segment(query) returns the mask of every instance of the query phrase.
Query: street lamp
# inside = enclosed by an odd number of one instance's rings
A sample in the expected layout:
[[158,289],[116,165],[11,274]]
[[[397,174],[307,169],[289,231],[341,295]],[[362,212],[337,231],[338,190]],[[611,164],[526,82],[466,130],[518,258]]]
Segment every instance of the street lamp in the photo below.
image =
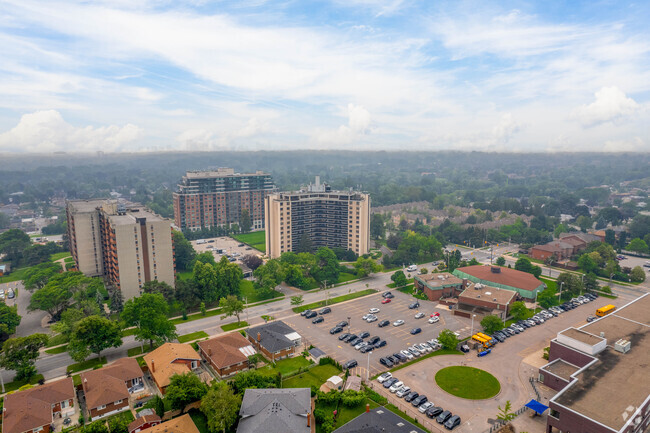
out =
[[561,282],[560,284],[559,299],[561,303],[562,300],[561,299],[562,289],[564,282]]
[[474,319],[476,316],[476,314],[473,314],[471,320],[471,334],[469,335],[473,335],[473,329]]
[[370,356],[372,353],[372,351],[368,351],[370,352],[367,352],[368,357],[367,358],[367,376],[366,380],[368,383],[369,379],[369,360]]
[[584,288],[584,278],[586,274],[582,274],[581,281],[581,287],[580,294],[581,296]]
[[351,317],[349,316],[347,317],[348,325],[348,333],[350,333],[351,325]]

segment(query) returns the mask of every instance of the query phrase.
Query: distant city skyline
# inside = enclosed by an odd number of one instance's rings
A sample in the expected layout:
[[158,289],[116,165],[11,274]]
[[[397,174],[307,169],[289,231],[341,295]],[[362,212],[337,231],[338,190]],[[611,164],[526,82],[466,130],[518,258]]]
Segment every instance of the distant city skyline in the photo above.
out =
[[134,0],[62,1],[4,0],[1,5],[0,36],[0,152],[78,152],[337,149],[356,150],[447,150],[515,152],[616,151],[650,152],[650,2],[566,2],[355,0],[308,1],[252,0],[228,1],[190,0]]

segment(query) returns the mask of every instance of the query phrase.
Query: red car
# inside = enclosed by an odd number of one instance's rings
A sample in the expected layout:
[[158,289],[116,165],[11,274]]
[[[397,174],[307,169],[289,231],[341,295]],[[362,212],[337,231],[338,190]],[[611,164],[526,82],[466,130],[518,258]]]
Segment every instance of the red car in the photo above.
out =
[[436,312],[435,313],[430,315],[430,317],[439,317],[440,315],[440,313]]
[[384,298],[381,302],[382,304],[386,304],[391,302],[391,299],[389,298]]

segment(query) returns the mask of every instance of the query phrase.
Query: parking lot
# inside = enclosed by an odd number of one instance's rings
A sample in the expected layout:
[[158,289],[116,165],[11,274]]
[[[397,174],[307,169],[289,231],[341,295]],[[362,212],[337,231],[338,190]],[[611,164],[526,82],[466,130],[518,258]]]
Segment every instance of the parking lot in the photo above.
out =
[[[461,339],[470,335],[470,320],[451,315],[447,307],[438,308],[434,302],[420,300],[420,308],[409,310],[408,305],[416,300],[409,295],[393,290],[394,297],[390,303],[382,304],[381,292],[376,294],[332,306],[332,312],[324,315],[325,321],[318,324],[312,324],[312,320],[297,315],[283,320],[301,334],[305,343],[319,348],[341,364],[353,359],[357,360],[358,366],[352,370],[350,374],[356,374],[365,379],[388,369],[378,361],[381,357],[398,352],[413,344],[419,343],[438,337],[440,330],[449,329],[459,333]],[[348,344],[337,339],[343,333],[349,332],[357,335],[364,331],[369,332],[371,337],[378,336],[387,342],[386,346],[373,350],[370,355],[361,353]],[[361,319],[373,307],[379,308],[378,320],[370,324]],[[349,321],[349,327],[345,327],[343,332],[332,335],[328,331],[341,321]],[[440,321],[434,324],[428,324],[428,317],[436,311],[440,314]],[[410,330],[416,327],[422,328],[422,332],[416,335],[411,335]],[[390,320],[390,325],[381,328],[377,325],[383,320]],[[400,319],[406,321],[403,325],[395,327],[392,322]],[[426,316],[421,319],[414,319],[416,312],[423,312]]]
[[[200,240],[190,241],[195,250],[199,253],[210,251],[213,253],[216,261],[219,261],[223,255],[231,255],[236,254],[237,261],[240,261],[241,257],[250,254],[255,254],[259,256],[260,252],[246,245],[241,246],[241,242],[229,237],[219,237],[215,238],[206,238],[199,241],[205,241],[205,243],[196,243]],[[223,254],[217,253],[218,248],[219,249],[223,250]]]

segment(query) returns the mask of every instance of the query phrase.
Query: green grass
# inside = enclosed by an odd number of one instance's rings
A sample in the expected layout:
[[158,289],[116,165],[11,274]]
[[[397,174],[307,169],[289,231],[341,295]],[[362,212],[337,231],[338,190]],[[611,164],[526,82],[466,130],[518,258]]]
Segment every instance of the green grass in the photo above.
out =
[[136,359],[140,367],[142,368],[146,366],[146,362],[144,360],[144,356],[137,356]]
[[86,370],[92,369],[103,366],[107,362],[105,357],[100,358],[93,358],[88,360],[73,364],[69,365],[66,370],[67,372],[72,373],[78,372]]
[[441,350],[434,351],[422,356],[397,366],[391,369],[390,372],[394,372],[411,365],[428,358],[436,356],[447,355],[462,355],[463,353],[457,350],[453,349],[439,349]]
[[125,337],[133,335],[135,335],[137,328],[133,327],[133,328],[124,329],[122,332],[122,336]]
[[547,278],[548,277],[540,277],[539,279],[546,284],[548,289],[552,289],[554,291],[552,292],[557,292],[557,284],[556,280]]
[[181,317],[170,320],[174,325],[190,322],[196,320],[202,319],[208,317],[216,316],[222,314],[222,310],[219,308],[216,309],[207,311],[205,316],[199,312],[200,313],[191,314],[187,316],[187,320],[185,320]]
[[15,391],[21,387],[28,384],[33,385],[37,384],[39,380],[43,379],[43,374],[37,374],[28,380],[19,380],[10,382],[5,384],[5,392]]
[[122,412],[106,418],[104,419],[109,423],[111,419],[122,419],[130,423],[131,422],[135,419],[131,411],[129,410],[125,410],[127,411]]
[[79,387],[77,386],[81,385],[81,381],[80,374],[76,374],[72,376],[73,382],[74,387]]
[[265,375],[274,375],[280,372],[284,376],[289,376],[293,374],[298,373],[300,369],[305,369],[313,363],[302,356],[295,356],[297,357],[283,359],[275,362],[275,367],[270,364],[258,369],[259,372]]
[[275,290],[271,290],[269,295],[263,295],[262,290],[256,289],[254,283],[248,280],[241,280],[240,285],[240,296],[243,300],[245,297],[248,304],[284,296],[283,294]]
[[428,298],[420,291],[415,291],[415,289],[414,284],[410,284],[410,285],[397,289],[398,291],[411,295],[416,298],[422,300],[428,300]]
[[418,424],[416,420],[410,417],[403,412],[398,409],[397,407],[392,404],[388,404],[384,406],[384,407],[397,415],[407,421],[417,426],[421,429],[425,431],[429,431],[427,429],[422,426]]
[[244,243],[262,252],[266,252],[265,245],[265,231],[258,231],[244,234],[233,235],[232,237],[240,242]]
[[61,334],[57,334],[55,335],[50,337],[47,342],[46,347],[49,347],[58,346],[62,344],[68,343],[68,339],[65,335]]
[[207,333],[203,331],[198,331],[196,332],[187,334],[179,336],[178,335],[178,339],[179,343],[184,343],[195,340],[203,338],[208,337]]
[[[373,289],[367,289],[362,291],[332,298],[329,300],[328,305],[331,305],[365,296],[377,292]],[[295,307],[292,309],[295,313],[299,313],[308,309],[314,309],[326,306],[325,305],[325,300],[313,303],[304,305],[303,306]]]
[[176,274],[176,278],[179,280],[183,281],[192,279],[193,272],[190,269],[189,271],[177,272]]
[[[397,283],[393,282],[386,285],[389,288],[396,288],[396,284]],[[414,282],[414,278],[410,278],[412,279],[407,279],[407,286],[404,287],[408,287],[408,284],[413,284]]]
[[223,331],[229,331],[249,326],[249,325],[246,321],[242,321],[240,322],[236,322],[220,326]]
[[343,272],[339,274],[339,278],[338,279],[337,284],[348,282],[359,278],[354,274],[345,272]]
[[486,371],[471,367],[463,366],[452,366],[441,369],[437,372],[435,378],[436,382],[442,389],[451,394],[461,398],[477,400],[491,398],[500,392],[500,383],[495,377]]
[[[364,412],[366,408],[366,404],[369,404],[371,409],[373,409],[379,406],[376,402],[366,398],[361,404],[355,407],[349,408],[339,404],[337,409],[336,404],[323,404],[316,401],[316,407],[325,410],[331,414],[333,410],[337,410],[337,416],[335,428],[339,428]],[[316,426],[316,433],[322,433],[321,425],[317,423]]]
[[330,364],[316,366],[310,369],[306,372],[292,377],[282,382],[282,388],[294,388],[311,387],[312,385],[318,388],[331,377],[337,375],[342,371],[334,365]]
[[208,428],[206,416],[200,411],[196,409],[193,409],[188,412],[193,421],[197,428],[200,433],[210,433],[210,430]]
[[[150,345],[145,343],[144,348],[144,352],[142,346],[131,348],[127,350],[127,354],[130,358],[131,357],[147,353],[150,351]],[[155,345],[154,348],[156,347]]]
[[66,252],[61,252],[53,254],[50,256],[50,260],[54,262],[54,261],[66,258],[71,256],[70,252],[64,251]]
[[46,349],[45,352],[49,354],[59,354],[67,351],[67,345],[63,345],[50,349]]
[[74,263],[74,258],[71,256],[64,258],[64,263],[68,264],[69,263]]
[[17,281],[21,281],[24,279],[26,271],[30,268],[26,267],[24,268],[19,268],[11,271],[9,275],[4,276],[0,277],[0,283],[5,283]]

